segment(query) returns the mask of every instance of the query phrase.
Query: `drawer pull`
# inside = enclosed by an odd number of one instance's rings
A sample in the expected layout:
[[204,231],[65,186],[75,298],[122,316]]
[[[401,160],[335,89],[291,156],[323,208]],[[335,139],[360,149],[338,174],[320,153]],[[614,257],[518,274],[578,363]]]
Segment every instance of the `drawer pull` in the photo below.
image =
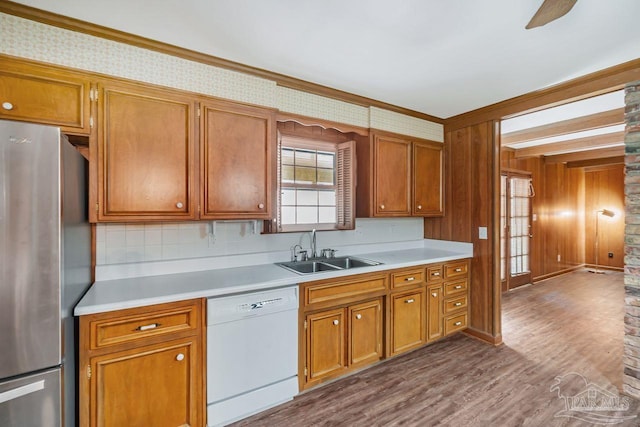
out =
[[453,305],[457,307],[462,305],[462,303],[461,302],[457,302]]
[[456,322],[453,324],[456,326],[461,326],[462,324],[462,322],[460,321]]
[[415,302],[416,301],[412,298],[407,300],[404,302],[408,304]]
[[180,353],[176,356],[176,360],[179,361],[185,360],[183,359],[185,358],[184,354]]
[[422,208],[422,205],[418,205],[417,208],[419,210],[423,209]]
[[440,276],[440,272],[434,272],[433,271],[432,276]]
[[259,203],[258,206],[259,209],[263,209],[265,205],[263,203]]
[[5,110],[12,110],[14,108],[12,103],[8,102],[3,102],[2,104],[2,108]]
[[462,272],[462,268],[458,267],[459,268],[455,268],[455,272]]
[[437,297],[438,295],[438,293],[434,292],[430,295],[432,295],[432,297]]
[[184,205],[183,204],[182,202],[178,202],[177,201],[176,206],[178,209],[182,209]]
[[403,280],[407,281],[414,281],[415,279],[415,277],[408,277]]
[[333,320],[333,325],[338,325],[339,324],[339,320],[335,319],[337,320]]
[[360,314],[355,314],[357,315],[355,316],[357,320],[358,318],[358,320],[362,318],[362,315]]
[[462,289],[462,285],[458,285],[453,289]]
[[145,325],[141,325],[134,330],[143,331],[154,329],[160,326],[160,324],[158,323],[151,323],[153,324]]

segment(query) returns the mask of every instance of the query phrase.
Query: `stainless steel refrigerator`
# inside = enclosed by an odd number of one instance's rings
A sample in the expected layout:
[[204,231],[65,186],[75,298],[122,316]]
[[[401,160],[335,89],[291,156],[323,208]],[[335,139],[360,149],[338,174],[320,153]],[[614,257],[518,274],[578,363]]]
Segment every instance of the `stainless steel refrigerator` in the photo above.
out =
[[90,284],[90,229],[87,219],[86,161],[60,133],[59,128],[0,120],[0,427],[23,427],[74,426],[76,410],[75,324],[72,309]]

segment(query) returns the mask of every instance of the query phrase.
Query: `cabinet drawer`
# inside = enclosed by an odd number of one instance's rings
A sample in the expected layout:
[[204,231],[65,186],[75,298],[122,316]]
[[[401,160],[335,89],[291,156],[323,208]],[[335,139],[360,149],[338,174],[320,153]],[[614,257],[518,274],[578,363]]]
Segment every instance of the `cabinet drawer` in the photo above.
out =
[[444,268],[444,272],[445,278],[450,278],[462,276],[466,275],[468,271],[468,264],[465,260],[460,262],[457,262],[445,264]]
[[427,278],[427,282],[429,283],[441,281],[443,273],[442,272],[442,265],[436,265],[432,266],[428,266],[426,270]]
[[463,280],[454,281],[446,283],[444,287],[444,293],[445,297],[455,295],[461,293],[466,292],[468,288],[468,279],[461,279]]
[[407,270],[395,273],[392,274],[392,288],[395,289],[412,286],[418,285],[424,283],[424,269],[417,269],[413,270]]
[[306,286],[304,291],[305,299],[305,304],[308,305],[349,298],[359,297],[374,292],[387,291],[387,276],[379,276],[377,277],[372,277],[355,281],[341,282],[336,283],[334,279],[332,282],[314,284]]
[[200,324],[200,312],[198,305],[183,305],[182,306],[150,312],[147,307],[143,312],[136,309],[126,310],[115,312],[109,317],[90,321],[91,350],[134,341],[146,338],[172,334],[187,331],[197,331]]
[[455,298],[451,298],[444,301],[444,311],[445,315],[466,308],[468,303],[466,294]]
[[444,323],[444,331],[445,335],[447,335],[460,330],[466,329],[467,325],[467,312],[456,315],[447,317],[446,316]]

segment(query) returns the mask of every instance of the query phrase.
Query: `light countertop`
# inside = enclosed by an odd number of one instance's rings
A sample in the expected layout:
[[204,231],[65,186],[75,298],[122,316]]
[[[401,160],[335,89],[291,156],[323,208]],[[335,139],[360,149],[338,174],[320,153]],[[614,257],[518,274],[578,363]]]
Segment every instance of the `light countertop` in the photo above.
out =
[[472,245],[468,243],[438,241],[425,239],[422,247],[381,251],[377,248],[368,253],[350,253],[350,255],[383,263],[379,265],[346,270],[340,270],[303,275],[297,274],[271,263],[205,270],[98,281],[93,284],[74,310],[76,316],[203,297],[216,297],[245,292],[256,291],[319,280],[447,261],[472,257]]

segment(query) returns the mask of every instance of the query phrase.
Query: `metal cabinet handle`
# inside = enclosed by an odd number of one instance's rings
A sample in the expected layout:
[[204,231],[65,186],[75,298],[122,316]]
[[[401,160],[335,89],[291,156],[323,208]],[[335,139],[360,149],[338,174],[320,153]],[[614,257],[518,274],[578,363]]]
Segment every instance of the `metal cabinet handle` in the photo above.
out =
[[415,277],[408,277],[403,280],[407,281],[414,281],[415,279]]
[[151,323],[153,324],[146,325],[142,325],[136,328],[136,330],[140,331],[144,331],[154,329],[160,326],[160,324],[158,323]]
[[381,204],[380,207],[381,210],[384,210],[385,209],[385,205],[383,204]]
[[337,320],[333,320],[333,325],[338,325],[339,324],[339,320],[335,319]]
[[462,268],[455,268],[455,272],[462,272]]
[[363,317],[362,316],[361,314],[356,314],[355,318],[359,320]]
[[460,289],[463,287],[461,285],[457,285],[456,287],[455,285],[455,289]]
[[177,208],[180,209],[184,207],[182,206],[184,206],[182,202],[177,202],[176,205]]
[[176,360],[179,361],[185,360],[183,359],[185,358],[184,354],[180,353],[176,356]]
[[258,206],[259,209],[263,209],[265,205],[263,203],[259,203]]
[[422,205],[418,205],[417,208],[419,210],[423,209],[422,208]]
[[12,110],[14,107],[12,103],[8,102],[3,102],[2,104],[2,108],[6,110]]
[[408,304],[415,302],[416,301],[412,298],[407,300],[404,302]]
[[434,292],[430,295],[432,295],[432,297],[437,297],[438,295],[438,293]]
[[454,323],[455,326],[459,326],[462,325],[462,322],[459,321]]
[[440,276],[440,272],[434,272],[433,271],[432,276]]
[[461,302],[457,302],[453,304],[455,305],[453,306],[457,306],[455,307],[460,306],[463,304]]

